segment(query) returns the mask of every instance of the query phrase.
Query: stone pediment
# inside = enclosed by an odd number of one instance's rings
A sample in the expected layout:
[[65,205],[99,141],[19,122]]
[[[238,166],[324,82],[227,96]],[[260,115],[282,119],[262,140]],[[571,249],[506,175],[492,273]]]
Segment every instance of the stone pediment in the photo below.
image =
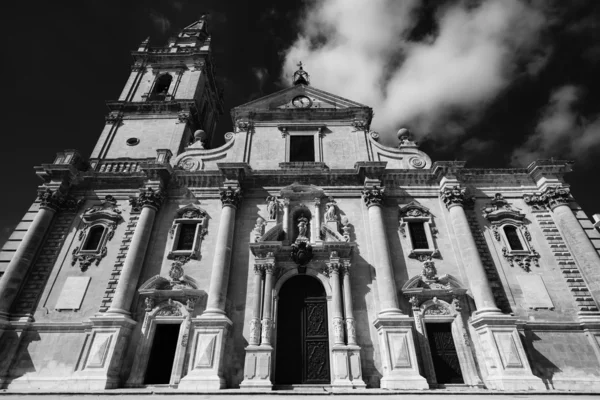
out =
[[[321,109],[319,108],[329,109],[368,108],[368,106],[358,103],[310,86],[301,85],[297,85],[252,101],[234,108],[233,111],[246,109],[263,110],[298,109]],[[297,96],[302,96],[307,97],[310,101],[305,103],[299,107],[292,102]]]

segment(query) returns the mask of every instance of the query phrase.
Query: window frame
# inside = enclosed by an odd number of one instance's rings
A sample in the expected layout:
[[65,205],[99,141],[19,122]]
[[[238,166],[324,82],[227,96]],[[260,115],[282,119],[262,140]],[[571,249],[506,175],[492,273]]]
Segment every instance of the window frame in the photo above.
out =
[[325,133],[325,125],[313,125],[315,124],[305,125],[287,124],[285,125],[277,125],[285,141],[285,162],[290,164],[291,146],[291,136],[313,136],[314,138],[313,142],[314,148],[314,161],[295,161],[299,163],[324,163],[322,139]]
[[[434,235],[437,234],[437,230],[433,224],[433,216],[427,208],[413,201],[405,206],[401,206],[399,212],[399,230],[402,237],[406,239],[409,251],[408,258],[415,258],[419,259],[427,257],[433,257],[437,258],[441,257],[439,250],[434,239]],[[427,248],[414,248],[413,238],[409,226],[410,223],[422,223],[424,229],[427,241]]]
[[[173,222],[170,232],[171,243],[169,252],[167,256],[168,259],[174,259],[180,257],[188,257],[192,259],[200,259],[200,247],[205,235],[207,234],[206,224],[207,218],[207,213],[203,210],[193,205],[188,205],[178,210],[176,217]],[[196,225],[194,232],[194,238],[192,248],[183,250],[178,248],[181,233],[183,225]]]
[[[503,244],[504,248],[506,248],[505,253],[509,255],[530,255],[532,252],[531,247],[528,242],[523,235],[524,225],[519,224],[512,222],[503,221],[503,222],[493,225],[493,230],[498,233],[500,237]],[[523,249],[521,250],[517,250],[513,249],[504,230],[506,226],[511,226],[515,228],[515,231]]]

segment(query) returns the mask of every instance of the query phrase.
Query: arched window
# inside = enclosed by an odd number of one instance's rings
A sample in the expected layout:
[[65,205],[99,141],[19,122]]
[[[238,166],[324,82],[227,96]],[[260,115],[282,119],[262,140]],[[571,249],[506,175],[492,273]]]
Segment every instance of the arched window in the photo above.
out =
[[509,245],[512,251],[518,250],[524,250],[523,246],[519,237],[516,226],[508,225],[503,228]]
[[102,225],[98,225],[91,227],[86,240],[82,250],[89,250],[93,251],[98,249],[105,229]]
[[153,90],[151,95],[150,100],[156,100],[160,101],[165,100],[168,93],[168,90],[171,84],[172,80],[172,76],[169,74],[161,74],[157,79]]

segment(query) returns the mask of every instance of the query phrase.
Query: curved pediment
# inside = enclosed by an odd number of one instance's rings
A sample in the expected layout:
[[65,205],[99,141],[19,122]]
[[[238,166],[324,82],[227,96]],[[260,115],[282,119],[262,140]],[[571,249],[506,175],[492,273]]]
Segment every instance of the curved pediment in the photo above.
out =
[[159,275],[155,275],[149,279],[141,285],[138,291],[141,293],[146,293],[150,291],[165,290],[188,289],[199,289],[197,281],[193,278],[187,275],[183,275],[179,281],[175,281],[162,277]]
[[225,144],[215,149],[207,149],[192,147],[195,145],[185,148],[187,150],[180,154],[171,161],[175,169],[178,169],[191,172],[205,170],[218,170],[217,162],[227,161],[230,156],[229,153],[235,142],[236,134],[232,132],[225,133]]

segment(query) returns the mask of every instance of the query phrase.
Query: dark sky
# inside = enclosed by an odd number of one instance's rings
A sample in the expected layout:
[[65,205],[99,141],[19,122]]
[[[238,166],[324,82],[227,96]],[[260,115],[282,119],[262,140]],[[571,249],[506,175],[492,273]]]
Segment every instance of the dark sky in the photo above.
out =
[[[280,89],[279,80],[285,51],[297,38],[304,2],[255,0],[251,1],[143,1],[139,0],[97,1],[82,0],[70,2],[46,1],[12,2],[4,7],[1,24],[3,43],[2,79],[4,88],[3,144],[1,148],[0,165],[3,171],[4,195],[0,197],[0,241],[4,242],[34,198],[39,180],[34,174],[33,166],[52,162],[57,151],[75,148],[88,157],[104,125],[105,101],[117,98],[128,76],[132,59],[130,53],[149,35],[153,46],[163,45],[167,38],[195,20],[205,11],[210,12],[209,31],[212,35],[216,71],[225,89],[225,114],[218,127],[218,135],[231,130],[229,111],[232,107]],[[457,143],[422,142],[422,148],[435,160],[467,159],[469,167],[508,167],[508,155],[534,127],[553,87],[573,83],[587,88],[578,106],[585,118],[593,119],[600,113],[600,81],[597,77],[600,65],[600,37],[598,1],[568,1],[569,8],[557,8],[558,22],[552,25],[548,39],[554,42],[553,50],[543,70],[536,78],[517,81],[501,93],[487,109],[485,118],[469,128],[467,135]],[[575,171],[567,176],[575,197],[589,215],[600,212],[598,181],[600,170],[600,154],[596,153],[587,162],[575,164]],[[412,36],[419,37],[436,30],[432,14],[441,2],[426,1]],[[464,141],[474,137],[484,140],[492,138],[496,145],[467,152]],[[267,79],[261,85],[256,78],[256,70],[268,71]],[[313,76],[319,72],[306,67]],[[369,29],[366,25],[355,29]]]

